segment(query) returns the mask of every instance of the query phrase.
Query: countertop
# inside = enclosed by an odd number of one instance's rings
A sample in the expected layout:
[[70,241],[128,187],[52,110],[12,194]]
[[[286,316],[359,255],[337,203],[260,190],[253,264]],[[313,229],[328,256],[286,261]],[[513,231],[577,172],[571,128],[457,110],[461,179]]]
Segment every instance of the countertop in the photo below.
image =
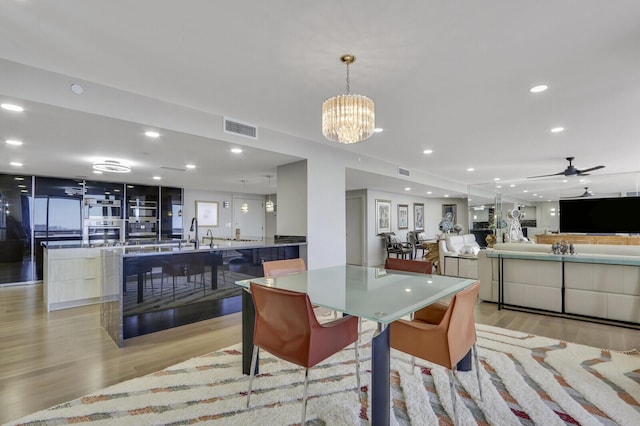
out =
[[92,248],[96,248],[107,249],[121,253],[126,257],[135,256],[197,252],[205,252],[244,249],[295,246],[307,245],[307,242],[275,242],[273,239],[261,241],[247,241],[221,240],[215,239],[213,244],[201,244],[197,250],[192,243],[187,243],[186,240],[177,240],[155,241],[143,244],[127,245],[113,245],[107,246],[99,244],[90,244],[73,241],[67,242],[51,242],[43,243],[43,246],[48,249]]

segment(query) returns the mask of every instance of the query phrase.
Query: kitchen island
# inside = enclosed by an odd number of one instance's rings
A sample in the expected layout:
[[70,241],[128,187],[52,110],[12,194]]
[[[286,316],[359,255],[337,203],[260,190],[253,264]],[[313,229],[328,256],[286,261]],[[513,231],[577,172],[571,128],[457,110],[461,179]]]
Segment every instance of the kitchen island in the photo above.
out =
[[241,311],[240,292],[235,284],[236,280],[263,276],[262,262],[300,257],[306,258],[306,242],[214,240],[211,244],[197,248],[128,247],[104,247],[101,252],[102,277],[101,284],[101,324],[119,346],[123,346],[124,339],[131,337]]

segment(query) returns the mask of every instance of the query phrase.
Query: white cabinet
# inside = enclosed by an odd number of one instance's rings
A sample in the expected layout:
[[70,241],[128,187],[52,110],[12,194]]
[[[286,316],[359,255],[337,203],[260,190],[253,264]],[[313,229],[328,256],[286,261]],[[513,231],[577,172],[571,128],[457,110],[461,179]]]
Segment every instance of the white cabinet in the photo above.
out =
[[43,283],[44,301],[48,311],[90,304],[99,302],[101,293],[101,283],[102,269],[100,248],[60,248],[50,249],[44,248],[44,266]]
[[460,277],[474,279],[478,279],[477,258],[473,257],[453,256],[448,256],[444,255],[444,266],[443,275]]

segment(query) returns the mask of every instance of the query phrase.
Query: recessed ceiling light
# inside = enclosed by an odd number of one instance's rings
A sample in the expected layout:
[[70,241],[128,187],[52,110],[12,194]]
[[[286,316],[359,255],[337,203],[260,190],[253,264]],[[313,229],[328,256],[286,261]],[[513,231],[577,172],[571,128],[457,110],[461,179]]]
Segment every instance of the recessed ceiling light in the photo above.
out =
[[17,146],[21,146],[23,143],[22,141],[11,139],[7,139],[6,142],[6,144]]
[[508,185],[513,188],[513,187],[517,187],[515,186],[517,185],[513,184]]
[[428,155],[433,153],[433,150],[429,149],[427,149],[423,151],[423,154],[427,154]]
[[192,164],[187,164],[186,167],[188,169],[195,169],[196,167],[196,165]]
[[22,177],[15,177],[14,179],[18,181],[22,181],[25,179]]
[[22,163],[18,162],[10,162],[10,165],[13,166],[18,167],[22,167],[23,165]]
[[476,170],[473,168],[467,168],[468,173],[469,172],[472,172]]
[[382,128],[375,128],[374,131],[374,133],[378,133],[383,132],[384,129]]
[[0,107],[6,110],[16,112],[23,112],[24,110],[24,108],[18,105],[13,104],[3,103],[4,104],[0,104]]
[[18,185],[19,188],[26,188],[26,185],[22,184]]
[[231,151],[233,153],[238,154],[243,152],[243,150],[239,148],[232,148]]
[[523,189],[523,193],[528,193],[529,191],[525,189],[524,191]]
[[110,195],[110,192],[109,191],[105,191],[104,194],[106,195]]
[[146,131],[145,134],[145,136],[152,138],[157,138],[161,135],[158,132],[154,131]]
[[531,88],[530,87],[530,92],[533,93],[538,93],[546,91],[548,88],[548,86],[546,85],[538,85]]
[[99,170],[94,170],[93,173],[96,174],[103,174],[103,172]]
[[559,133],[564,131],[564,127],[555,127],[550,130],[553,133]]
[[502,188],[502,185],[496,185],[496,188]]
[[160,180],[163,179],[159,176],[153,176],[153,179],[156,180]]
[[120,189],[115,189],[112,191],[116,192],[120,192]]
[[497,177],[492,180],[496,181],[499,181],[500,179],[501,178]]
[[127,185],[127,188],[134,188],[134,185]]
[[22,189],[21,192],[24,193],[28,193],[28,190],[24,189]]
[[562,183],[566,183],[569,181],[565,179],[566,180],[562,180]]
[[449,196],[449,194],[445,194],[444,197],[448,198]]
[[427,191],[426,193],[427,195],[431,195],[432,193],[432,191]]
[[406,191],[410,191],[411,189],[411,187],[405,187],[404,190]]
[[82,86],[78,84],[74,83],[75,84],[71,84],[71,91],[75,94],[79,95],[82,94],[84,90]]

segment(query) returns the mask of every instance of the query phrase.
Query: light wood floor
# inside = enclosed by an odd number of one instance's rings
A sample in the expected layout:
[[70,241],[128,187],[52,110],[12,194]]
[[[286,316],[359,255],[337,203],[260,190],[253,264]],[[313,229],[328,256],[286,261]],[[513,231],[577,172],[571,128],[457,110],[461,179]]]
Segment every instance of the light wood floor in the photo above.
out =
[[[99,325],[99,307],[95,305],[47,313],[43,308],[41,285],[0,288],[0,423],[16,419],[35,411],[82,396],[119,382],[156,371],[178,362],[240,342],[241,334],[241,318],[240,313],[126,340],[125,348],[119,348]],[[640,331],[610,326],[511,311],[498,311],[496,305],[480,302],[476,310],[477,322],[615,350],[627,350],[640,347]]]

